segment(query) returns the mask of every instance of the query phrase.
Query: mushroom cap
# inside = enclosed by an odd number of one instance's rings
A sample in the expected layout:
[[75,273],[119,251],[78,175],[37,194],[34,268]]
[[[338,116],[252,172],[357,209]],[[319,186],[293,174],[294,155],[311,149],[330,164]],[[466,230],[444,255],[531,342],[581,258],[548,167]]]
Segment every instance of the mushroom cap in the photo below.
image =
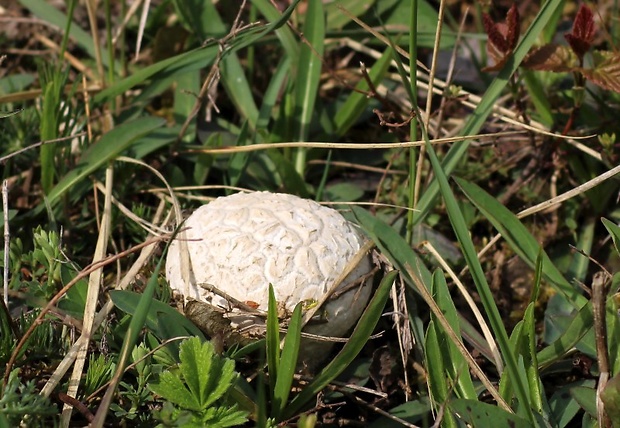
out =
[[[239,301],[255,304],[262,310],[267,310],[269,284],[273,284],[276,301],[291,313],[298,302],[309,304],[320,302],[364,244],[365,240],[361,233],[337,211],[320,205],[316,202],[291,195],[266,192],[251,193],[241,193],[219,198],[197,209],[183,224],[193,278],[188,285],[183,281],[181,271],[181,245],[177,238],[170,246],[166,262],[166,274],[171,288],[191,298],[223,308],[231,308],[225,298],[210,292],[199,285],[206,282]],[[309,324],[303,331],[317,335],[342,336],[354,325],[368,302],[372,287],[371,278],[325,303],[321,310],[327,322]],[[337,289],[342,289],[372,270],[370,255],[365,255]]]

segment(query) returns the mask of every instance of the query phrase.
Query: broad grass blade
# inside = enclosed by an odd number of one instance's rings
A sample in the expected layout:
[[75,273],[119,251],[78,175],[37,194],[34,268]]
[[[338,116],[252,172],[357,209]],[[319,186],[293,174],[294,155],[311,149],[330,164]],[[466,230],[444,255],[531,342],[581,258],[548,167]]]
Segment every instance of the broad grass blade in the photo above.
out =
[[[342,106],[340,106],[334,118],[335,134],[338,137],[343,136],[357,121],[363,112],[368,103],[369,99],[365,92],[368,92],[370,89],[366,79],[361,79],[356,86],[356,91],[352,92]],[[378,85],[387,71],[389,67],[393,54],[392,48],[388,48],[377,62],[372,67],[369,71],[369,77],[373,84]]]
[[[440,355],[443,360],[444,372],[442,375],[443,381],[450,380],[450,386],[455,389],[456,396],[460,398],[473,399],[477,399],[477,394],[469,371],[469,367],[463,356],[452,342],[454,340],[461,340],[461,338],[452,338],[443,330],[440,323],[436,323],[435,326],[439,342],[445,344],[442,348]],[[432,282],[432,294],[434,298],[451,327],[454,332],[460,335],[459,316],[447,286],[445,278],[442,271],[437,270],[433,273]],[[435,319],[434,314],[431,318]]]
[[[483,96],[478,106],[469,118],[461,132],[461,135],[472,135],[478,133],[491,113],[494,105],[520,64],[537,40],[539,35],[554,17],[556,10],[565,2],[561,0],[548,0],[542,6],[521,40],[515,49],[512,56],[507,62],[504,68],[500,71]],[[431,212],[439,194],[439,186],[437,180],[433,180],[422,196],[417,206],[418,212],[414,213],[414,224],[420,223],[426,215]],[[442,161],[442,167],[445,174],[449,175],[460,162],[468,149],[470,141],[463,141],[458,144],[452,146]]]
[[77,183],[116,157],[124,150],[130,147],[135,140],[165,124],[165,119],[150,117],[135,120],[118,126],[106,134],[96,143],[84,152],[79,164],[64,177],[60,181],[52,190],[49,194],[47,198],[49,204],[54,205],[62,195],[63,195]]
[[[304,38],[301,44],[295,79],[295,112],[294,119],[296,123],[296,130],[295,137],[297,141],[306,141],[308,138],[310,126],[314,113],[320,78],[324,48],[325,30],[325,16],[322,1],[313,1],[308,3],[308,8],[304,18],[303,34]],[[301,148],[297,151],[296,169],[302,177],[305,169],[305,154],[307,149]]]
[[532,428],[536,425],[516,415],[509,413],[497,406],[490,404],[474,400],[459,399],[450,402],[449,406],[452,411],[460,415],[462,421],[469,426],[478,427],[485,426],[487,422],[489,426],[519,428]]
[[[494,198],[478,186],[459,178],[454,179],[468,198],[494,226],[515,252],[520,257],[530,266],[534,269],[537,256],[541,250],[540,245],[519,220],[516,216]],[[571,285],[543,251],[542,255],[543,259],[543,277],[553,285],[560,292],[565,295],[574,307],[579,310],[588,301],[575,287]]]
[[[452,390],[448,384],[449,381],[445,375],[444,354],[446,346],[450,346],[445,341],[445,337],[439,334],[438,330],[441,327],[433,321],[428,323],[427,333],[425,339],[425,357],[426,361],[425,366],[428,378],[428,385],[435,408],[446,404],[450,401]],[[442,427],[450,428],[458,426],[456,423],[452,414],[448,412],[444,414],[444,418],[442,421]]]
[[[28,9],[37,17],[60,28],[65,28],[69,17],[57,9],[49,2],[37,0],[18,0],[22,5]],[[86,51],[91,58],[95,59],[95,50],[93,40],[91,36],[74,23],[70,27],[70,33],[71,39],[75,41],[80,47]],[[110,56],[107,50],[101,47],[102,61],[106,68],[110,66],[109,60]],[[117,71],[121,71],[119,66]]]
[[278,371],[280,360],[280,339],[278,313],[277,301],[276,300],[272,284],[269,284],[269,290],[268,311],[266,329],[266,344],[267,364],[269,379],[270,390],[273,395],[275,392],[275,387],[278,376]]
[[302,303],[296,305],[289,323],[282,350],[278,370],[278,375],[275,386],[272,408],[272,416],[278,421],[287,404],[295,374],[301,341]]
[[398,271],[391,271],[384,277],[369,304],[362,315],[352,334],[338,355],[304,388],[300,394],[296,396],[286,408],[282,414],[283,418],[291,417],[306,404],[315,399],[316,394],[324,388],[341,373],[355,358],[366,344],[376,325],[382,314]]
[[[526,389],[527,379],[522,376],[518,369],[514,348],[510,343],[504,324],[487,281],[461,210],[451,189],[446,175],[424,128],[422,128],[426,148],[440,191],[445,203],[450,222],[460,244],[465,259],[469,268],[490,325],[496,337],[498,345],[506,366],[506,371],[513,383],[517,401],[527,409],[530,409],[530,398],[527,394]],[[530,422],[534,423],[534,415],[529,411]]]

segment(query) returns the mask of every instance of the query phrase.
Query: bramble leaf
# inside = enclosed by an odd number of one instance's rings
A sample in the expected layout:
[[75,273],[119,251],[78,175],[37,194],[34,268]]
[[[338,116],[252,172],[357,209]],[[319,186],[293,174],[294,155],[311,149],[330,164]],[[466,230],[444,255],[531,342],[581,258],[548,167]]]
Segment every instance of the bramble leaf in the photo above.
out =
[[595,25],[592,11],[588,6],[581,4],[574,21],[571,33],[566,34],[565,37],[572,49],[579,58],[581,62],[585,54],[590,48],[595,35]]
[[180,346],[180,360],[179,371],[170,371],[162,373],[158,382],[149,385],[152,391],[182,408],[205,414],[214,403],[223,396],[232,385],[237,375],[234,371],[234,362],[229,359],[220,357],[215,353],[213,345],[209,342],[203,342],[198,338],[194,337],[183,342]]
[[483,14],[483,24],[488,37],[487,51],[489,55],[494,61],[495,65],[482,69],[485,71],[497,71],[502,68],[512,53],[518,42],[520,33],[520,19],[518,9],[514,3],[507,13],[505,23],[496,23],[487,13]]
[[580,69],[581,73],[589,80],[593,83],[607,90],[611,90],[620,94],[620,52],[606,51],[595,51],[592,53],[594,66],[590,69]]
[[555,72],[568,72],[573,71],[580,65],[577,57],[573,50],[566,46],[554,44],[549,44],[533,49],[521,64],[528,69]]

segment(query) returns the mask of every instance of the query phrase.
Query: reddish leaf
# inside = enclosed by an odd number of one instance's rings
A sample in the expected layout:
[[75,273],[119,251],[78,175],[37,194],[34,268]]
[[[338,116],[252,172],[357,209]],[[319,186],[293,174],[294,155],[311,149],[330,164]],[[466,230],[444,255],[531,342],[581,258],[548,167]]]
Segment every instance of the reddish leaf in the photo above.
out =
[[565,72],[574,71],[579,65],[578,59],[573,51],[567,46],[552,44],[548,44],[531,51],[521,64],[525,67],[534,70],[550,71],[555,72]]
[[488,41],[501,53],[507,53],[509,50],[508,44],[504,34],[500,29],[500,24],[495,23],[489,15],[485,13],[483,16],[483,24],[488,37]]
[[518,10],[514,2],[507,14],[506,21],[507,28],[507,32],[505,36],[509,50],[512,52],[516,46],[518,42],[520,34],[520,18]]
[[483,24],[488,37],[487,50],[490,56],[493,60],[495,64],[482,70],[484,71],[496,71],[502,68],[510,55],[518,43],[520,32],[520,19],[517,7],[514,3],[507,14],[505,23],[497,23],[487,14],[483,14]]
[[607,90],[611,90],[620,94],[620,52],[606,51],[594,51],[593,56],[594,67],[591,69],[581,69],[582,74],[589,80],[599,86]]
[[587,5],[582,4],[579,9],[574,21],[571,33],[565,35],[565,37],[571,47],[580,60],[581,61],[586,53],[590,48],[595,35],[595,25],[592,11]]
[[482,68],[482,72],[498,72],[503,68],[507,61],[511,57],[508,55],[498,55],[490,50],[492,47],[489,50],[489,55],[493,58],[494,62],[493,65]]

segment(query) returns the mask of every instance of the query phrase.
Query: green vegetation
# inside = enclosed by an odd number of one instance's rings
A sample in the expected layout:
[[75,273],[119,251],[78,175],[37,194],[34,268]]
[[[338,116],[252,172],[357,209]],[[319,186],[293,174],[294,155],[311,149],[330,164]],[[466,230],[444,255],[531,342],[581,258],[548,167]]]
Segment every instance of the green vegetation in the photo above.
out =
[[[56,2],[14,0],[5,9],[17,18],[0,33],[0,170],[6,187],[0,225],[6,244],[1,250],[7,300],[0,307],[0,357],[4,381],[0,395],[0,426],[341,426],[483,426],[548,427],[620,427],[620,212],[619,151],[616,136],[620,134],[620,3],[611,0],[593,4],[556,0],[494,8],[477,3],[469,10],[443,2],[391,0],[308,2],[165,0],[157,2],[68,1],[61,10]],[[242,189],[291,193],[336,207],[373,241],[377,271],[372,299],[345,343],[336,344],[318,367],[302,367],[304,304],[283,318],[272,290],[262,337],[235,345],[203,333],[168,288],[162,268],[169,241],[187,210]]]

